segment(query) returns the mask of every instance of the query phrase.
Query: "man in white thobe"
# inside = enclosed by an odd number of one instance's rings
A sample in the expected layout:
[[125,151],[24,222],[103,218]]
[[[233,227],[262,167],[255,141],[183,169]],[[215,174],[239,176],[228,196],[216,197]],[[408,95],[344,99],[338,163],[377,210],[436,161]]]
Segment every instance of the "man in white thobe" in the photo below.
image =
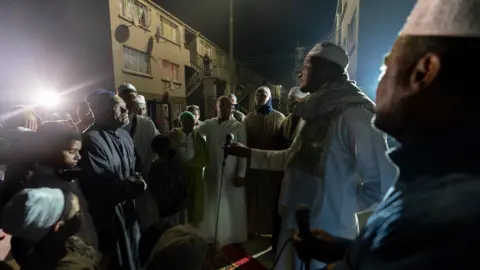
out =
[[[159,133],[154,124],[150,119],[136,114],[136,110],[138,107],[138,94],[136,89],[132,84],[124,83],[118,89],[118,94],[125,102],[129,111],[129,124],[124,127],[130,134],[132,136],[138,161],[137,164],[148,184],[148,178],[150,167],[156,156],[151,146],[151,143],[154,137],[159,134]],[[144,192],[140,198],[136,200],[141,229],[145,229],[158,223],[159,219],[155,201],[149,192]]]
[[220,97],[217,102],[217,117],[204,121],[197,129],[198,132],[206,137],[208,151],[209,163],[206,170],[206,181],[205,185],[206,195],[205,217],[203,222],[199,226],[206,239],[211,242],[216,240],[220,247],[234,243],[241,243],[247,241],[246,210],[244,183],[244,179],[246,171],[247,163],[246,159],[230,156],[226,158],[224,169],[222,166],[224,159],[224,145],[226,141],[226,136],[231,133],[235,136],[233,142],[246,143],[246,137],[243,124],[234,119],[232,115],[232,103],[229,97]]
[[[291,181],[289,198],[280,236],[278,252],[284,244],[288,246],[281,257],[276,269],[300,269],[301,264],[291,245],[286,243],[296,229],[295,214],[296,207],[300,204],[308,206],[311,210],[310,227],[321,228],[333,235],[353,239],[357,234],[354,217],[355,213],[372,207],[379,202],[392,184],[396,171],[386,158],[385,153],[387,149],[384,135],[371,128],[374,105],[348,78],[346,69],[349,60],[346,52],[335,44],[324,42],[315,46],[305,58],[304,68],[300,76],[302,80],[301,90],[312,94],[296,103],[294,113],[302,118],[302,128],[289,149],[281,151],[262,151],[235,144],[228,149],[230,153],[237,156],[250,157],[251,168],[274,170],[285,170],[285,177]],[[318,269],[324,267],[323,262],[311,261],[311,269]]]

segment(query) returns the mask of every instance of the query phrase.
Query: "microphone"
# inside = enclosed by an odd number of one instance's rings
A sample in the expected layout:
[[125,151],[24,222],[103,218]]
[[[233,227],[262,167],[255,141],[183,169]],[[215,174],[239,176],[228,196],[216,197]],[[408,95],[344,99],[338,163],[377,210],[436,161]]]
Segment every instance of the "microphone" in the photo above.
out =
[[225,146],[229,146],[232,142],[234,139],[235,138],[233,133],[228,133],[226,136]]
[[228,157],[227,148],[231,144],[234,139],[234,134],[232,133],[228,133],[226,136],[224,147],[224,157],[223,166],[225,166],[225,162],[227,157]]
[[[308,206],[304,205],[298,205],[295,214],[295,216],[299,232],[299,236],[304,244],[304,245],[308,245],[308,242],[310,242],[311,235],[310,230],[310,210]],[[310,269],[310,259],[307,254],[303,255],[303,250],[299,250],[299,256],[305,264],[306,269]]]

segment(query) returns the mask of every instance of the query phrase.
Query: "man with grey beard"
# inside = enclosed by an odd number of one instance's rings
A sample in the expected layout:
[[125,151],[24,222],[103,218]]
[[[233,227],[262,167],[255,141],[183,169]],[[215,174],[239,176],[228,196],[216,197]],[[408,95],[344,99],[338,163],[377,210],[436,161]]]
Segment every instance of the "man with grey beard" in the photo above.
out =
[[86,100],[89,104],[95,119],[94,124],[84,133],[81,166],[84,171],[84,176],[80,182],[84,194],[89,204],[90,211],[98,234],[100,250],[109,261],[109,269],[132,270],[140,269],[140,263],[137,249],[140,237],[140,229],[134,200],[140,197],[146,188],[146,184],[142,178],[135,170],[135,162],[136,158],[132,139],[128,132],[122,128],[129,123],[128,112],[124,101],[112,92],[105,90],[98,90],[88,96]]

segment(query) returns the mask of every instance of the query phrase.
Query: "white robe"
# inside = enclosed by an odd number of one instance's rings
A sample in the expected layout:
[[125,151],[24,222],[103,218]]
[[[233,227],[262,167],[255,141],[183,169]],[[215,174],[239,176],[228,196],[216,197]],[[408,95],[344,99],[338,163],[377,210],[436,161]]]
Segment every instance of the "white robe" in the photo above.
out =
[[[151,143],[154,137],[159,134],[159,133],[154,124],[150,119],[142,116],[136,115],[137,119],[137,123],[135,132],[133,139],[135,150],[140,158],[142,165],[142,171],[144,178],[148,181],[147,177],[148,177],[151,165],[156,157],[156,153],[152,150]],[[159,219],[155,201],[150,192],[144,192],[142,196],[136,200],[136,206],[141,228],[145,229],[158,223]],[[125,128],[129,133],[131,132],[134,114],[129,115],[130,123]]]
[[[221,176],[224,157],[224,146],[227,134],[233,133],[234,137],[233,142],[246,143],[246,137],[243,124],[232,118],[219,124],[217,118],[213,118],[203,122],[197,129],[200,134],[206,137],[208,152],[209,163],[206,171],[206,181],[205,185],[206,195],[205,219],[199,226],[205,238],[209,241],[215,240],[215,227],[217,216],[217,206],[220,199],[220,206],[218,222],[218,230],[216,239],[221,247],[233,243],[241,243],[247,241],[246,209],[245,196],[245,192],[243,187],[239,188],[234,186],[234,180],[238,177],[245,177],[247,163],[247,159],[227,156],[223,179]],[[221,193],[220,188],[222,180],[223,182]]]
[[[288,164],[289,159],[299,151],[301,142],[300,136],[296,136],[294,141],[289,149],[281,151],[270,151],[252,150],[251,163],[252,168],[275,170],[285,170],[285,174],[280,201],[283,219],[279,243],[278,252],[296,229],[295,214],[296,207],[300,204],[307,205],[311,210],[310,228],[320,228],[333,235],[348,238],[353,238],[357,235],[354,216],[355,213],[366,209],[372,205],[379,202],[394,181],[396,172],[395,168],[387,159],[385,155],[387,148],[384,136],[371,127],[371,119],[373,115],[370,111],[362,108],[350,108],[345,111],[334,124],[326,158],[324,179],[317,175],[308,173]],[[275,270],[299,270],[301,265],[292,245],[287,245],[280,258]],[[312,261],[311,269],[319,269],[325,265],[317,261]],[[322,180],[324,184],[323,191],[321,186]]]

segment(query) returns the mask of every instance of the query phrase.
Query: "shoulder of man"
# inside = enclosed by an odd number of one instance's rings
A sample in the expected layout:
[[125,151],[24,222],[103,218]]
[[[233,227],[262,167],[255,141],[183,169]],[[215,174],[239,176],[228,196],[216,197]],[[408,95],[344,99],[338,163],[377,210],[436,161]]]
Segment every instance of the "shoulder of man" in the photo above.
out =
[[283,118],[287,117],[282,113],[280,111],[273,109],[275,110],[272,110],[273,113],[282,118]]
[[[377,254],[388,257],[387,253],[400,260],[417,260],[420,265],[434,265],[440,256],[444,260],[448,260],[459,263],[464,258],[468,258],[467,253],[474,256],[471,246],[476,245],[480,240],[480,233],[478,229],[480,225],[480,177],[466,174],[452,174],[441,177],[421,177],[417,179],[412,179],[385,199],[370,218],[365,229],[359,239],[365,249],[362,253],[361,258],[357,258],[365,268],[370,262],[374,262]],[[423,255],[419,257],[417,253],[410,253],[405,250],[414,245]],[[382,269],[390,269],[386,267]]]

